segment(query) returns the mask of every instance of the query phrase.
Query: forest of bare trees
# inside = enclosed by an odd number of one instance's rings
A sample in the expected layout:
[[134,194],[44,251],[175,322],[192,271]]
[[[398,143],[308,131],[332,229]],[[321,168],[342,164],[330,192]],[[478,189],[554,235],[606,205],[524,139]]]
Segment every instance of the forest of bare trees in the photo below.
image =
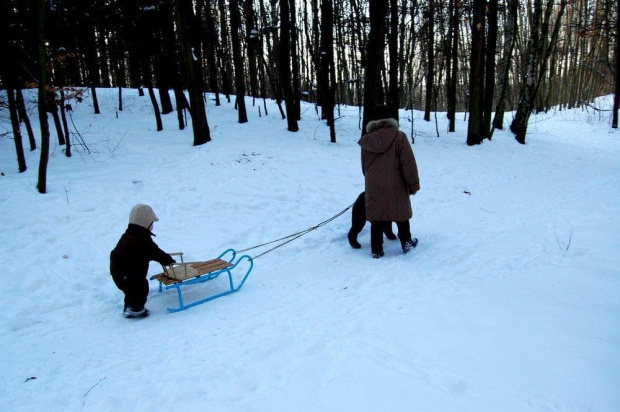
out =
[[64,154],[71,156],[70,134],[66,127],[64,99],[86,88],[92,92],[95,112],[99,110],[96,99],[96,88],[118,88],[118,110],[122,110],[122,89],[131,88],[148,91],[159,131],[162,117],[177,110],[180,129],[186,126],[183,113],[187,108],[192,120],[194,146],[212,140],[204,106],[205,92],[214,93],[217,106],[223,98],[235,102],[241,124],[248,121],[243,96],[251,96],[253,104],[260,106],[263,99],[274,99],[289,131],[299,130],[300,101],[312,102],[329,129],[331,142],[336,142],[335,124],[338,105],[356,105],[363,109],[359,123],[362,130],[376,104],[388,105],[397,116],[398,108],[422,110],[426,121],[432,121],[431,113],[445,112],[450,120],[449,132],[454,132],[456,112],[467,114],[467,145],[475,145],[492,138],[494,129],[510,128],[519,143],[526,143],[529,115],[555,107],[561,110],[590,104],[597,95],[616,94],[611,127],[618,128],[620,11],[617,0],[230,0],[4,0],[2,4],[0,86],[5,89],[20,170],[25,170],[21,129],[25,127],[32,151],[37,146],[25,111],[21,89],[38,87],[41,157],[38,190],[45,193],[45,170],[51,134],[67,147]]

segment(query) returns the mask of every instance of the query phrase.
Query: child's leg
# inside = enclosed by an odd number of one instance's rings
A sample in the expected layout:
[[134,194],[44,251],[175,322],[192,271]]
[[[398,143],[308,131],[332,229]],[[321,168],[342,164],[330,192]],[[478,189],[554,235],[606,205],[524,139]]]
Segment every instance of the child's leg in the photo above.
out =
[[128,306],[128,301],[126,291],[125,293],[126,287],[126,281],[124,275],[123,277],[117,276],[112,275],[113,280],[118,289],[124,292],[125,297],[124,300],[124,308],[125,310]]
[[143,309],[146,302],[149,290],[148,282],[146,278],[139,279],[133,279],[129,280],[126,284],[125,293],[125,304],[129,306],[133,311],[139,311]]

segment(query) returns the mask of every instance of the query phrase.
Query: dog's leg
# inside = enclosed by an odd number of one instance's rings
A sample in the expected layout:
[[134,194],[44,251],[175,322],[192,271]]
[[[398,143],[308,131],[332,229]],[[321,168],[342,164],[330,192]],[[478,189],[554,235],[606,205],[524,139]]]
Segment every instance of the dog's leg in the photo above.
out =
[[362,192],[358,197],[355,202],[352,209],[352,223],[351,228],[348,234],[348,239],[350,244],[352,248],[358,249],[362,247],[357,240],[357,237],[364,227],[366,223],[365,200],[365,192]]
[[392,222],[390,222],[385,226],[384,231],[384,232],[386,236],[389,240],[396,240],[397,238],[397,236],[393,233],[392,226]]

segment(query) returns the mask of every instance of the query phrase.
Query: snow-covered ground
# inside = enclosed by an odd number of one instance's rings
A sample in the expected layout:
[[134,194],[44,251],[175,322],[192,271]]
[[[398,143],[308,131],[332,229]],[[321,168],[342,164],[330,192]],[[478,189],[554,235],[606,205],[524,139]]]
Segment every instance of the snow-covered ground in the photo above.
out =
[[[303,105],[299,133],[289,133],[273,102],[268,102],[268,116],[247,98],[249,123],[239,124],[232,102],[216,108],[210,99],[207,108],[213,141],[194,148],[191,128],[179,132],[175,113],[164,116],[164,131],[157,133],[149,101],[134,90],[124,90],[124,111],[116,113],[116,90],[99,90],[102,115],[93,115],[89,96],[74,108],[73,119],[91,153],[75,145],[73,158],[65,158],[53,132],[47,195],[36,192],[39,150],[26,153],[28,171],[18,174],[13,140],[0,137],[0,353],[0,411],[138,410],[287,411],[616,411],[620,409],[620,133],[610,128],[609,112],[575,109],[532,116],[526,146],[518,145],[509,131],[496,131],[493,140],[472,148],[465,145],[467,125],[460,114],[456,133],[448,134],[444,114],[437,114],[438,126],[422,121],[422,112],[401,112],[401,129],[411,137],[412,121],[422,189],[413,200],[412,232],[421,242],[411,254],[403,255],[397,242],[386,240],[384,259],[371,259],[368,227],[360,234],[361,251],[347,245],[350,211],[326,225],[256,259],[254,269],[240,292],[173,314],[165,310],[178,302],[173,289],[160,294],[153,280],[147,305],[152,316],[137,321],[122,318],[122,295],[108,275],[109,253],[126,227],[129,211],[137,202],[151,205],[160,219],[154,230],[159,247],[169,252],[184,251],[186,260],[208,260],[230,247],[240,250],[311,228],[347,208],[362,190],[357,107],[341,107],[337,127],[337,144],[329,143],[329,132],[310,105]],[[189,300],[209,295],[222,285],[210,282],[185,289]],[[9,130],[8,113],[1,111],[0,128]],[[275,244],[245,252],[256,256]],[[153,262],[148,275],[162,271]],[[598,102],[609,109],[612,100]]]

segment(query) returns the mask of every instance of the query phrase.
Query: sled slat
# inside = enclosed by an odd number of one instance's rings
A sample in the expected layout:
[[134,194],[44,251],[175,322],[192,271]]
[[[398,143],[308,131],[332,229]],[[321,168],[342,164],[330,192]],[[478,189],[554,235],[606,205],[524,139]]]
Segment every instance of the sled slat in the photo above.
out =
[[200,275],[218,270],[224,269],[232,266],[232,263],[225,261],[221,259],[213,259],[208,261],[192,264],[191,267],[199,271]]

